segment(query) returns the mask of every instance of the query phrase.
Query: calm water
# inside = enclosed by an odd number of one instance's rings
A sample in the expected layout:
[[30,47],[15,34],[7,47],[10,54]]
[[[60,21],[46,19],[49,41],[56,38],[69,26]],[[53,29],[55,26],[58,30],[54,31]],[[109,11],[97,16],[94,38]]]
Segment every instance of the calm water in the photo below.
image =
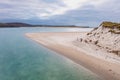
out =
[[60,31],[58,32],[71,31],[77,31],[77,30],[81,31],[83,29],[71,28],[10,28],[1,28],[0,31],[0,80],[98,80],[97,76],[89,71],[85,69],[68,59],[40,45],[29,39],[24,36],[24,33],[31,32],[53,32]]

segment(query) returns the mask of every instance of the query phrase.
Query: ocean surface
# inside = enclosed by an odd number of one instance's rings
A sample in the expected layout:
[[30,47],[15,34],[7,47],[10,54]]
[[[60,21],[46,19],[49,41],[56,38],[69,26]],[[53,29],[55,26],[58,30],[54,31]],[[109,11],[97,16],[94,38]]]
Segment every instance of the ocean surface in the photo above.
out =
[[24,28],[0,28],[0,80],[98,80],[98,76],[86,69],[79,65],[64,57],[42,46],[31,40],[24,35],[25,33],[36,32],[53,32],[78,31],[87,31],[91,29],[84,28],[86,29],[76,28],[26,28],[22,27]]

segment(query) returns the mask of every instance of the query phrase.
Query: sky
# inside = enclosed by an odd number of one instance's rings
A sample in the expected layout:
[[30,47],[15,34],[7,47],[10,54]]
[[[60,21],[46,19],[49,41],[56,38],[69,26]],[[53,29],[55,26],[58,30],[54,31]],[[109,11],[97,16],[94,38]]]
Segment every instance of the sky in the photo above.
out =
[[106,21],[120,22],[120,0],[0,0],[0,22],[24,22],[32,24],[41,24],[58,25],[72,25],[89,26],[94,27],[98,26],[101,22]]

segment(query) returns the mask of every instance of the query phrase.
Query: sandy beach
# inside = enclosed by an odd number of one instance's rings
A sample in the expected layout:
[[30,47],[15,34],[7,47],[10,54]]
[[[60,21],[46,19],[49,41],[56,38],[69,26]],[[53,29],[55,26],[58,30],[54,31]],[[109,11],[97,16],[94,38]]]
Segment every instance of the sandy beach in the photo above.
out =
[[91,54],[91,51],[90,53],[88,48],[88,52],[86,48],[86,50],[82,49],[82,43],[81,46],[76,46],[77,42],[76,42],[78,37],[81,37],[85,35],[85,32],[53,32],[55,33],[51,32],[47,32],[49,33],[26,33],[25,35],[31,39],[35,41],[52,50],[70,59],[76,63],[81,65],[86,68],[95,73],[105,80],[120,80],[120,65],[119,61],[115,61],[120,58],[118,57],[116,57],[114,61],[113,57],[112,59],[106,59],[105,56],[101,55],[103,56],[97,55],[93,52],[95,54]]

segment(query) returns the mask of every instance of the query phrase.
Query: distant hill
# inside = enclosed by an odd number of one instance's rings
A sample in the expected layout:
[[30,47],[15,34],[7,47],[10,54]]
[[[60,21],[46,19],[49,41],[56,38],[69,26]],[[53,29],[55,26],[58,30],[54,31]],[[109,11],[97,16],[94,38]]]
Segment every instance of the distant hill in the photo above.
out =
[[5,27],[21,27],[32,26],[32,25],[24,23],[20,23],[14,22],[16,23],[0,23],[0,27],[4,28]]
[[0,23],[0,28],[4,28],[9,27],[11,28],[16,27],[74,27],[85,28],[89,28],[89,26],[82,26],[68,25],[35,25],[24,23],[15,22],[13,23]]

